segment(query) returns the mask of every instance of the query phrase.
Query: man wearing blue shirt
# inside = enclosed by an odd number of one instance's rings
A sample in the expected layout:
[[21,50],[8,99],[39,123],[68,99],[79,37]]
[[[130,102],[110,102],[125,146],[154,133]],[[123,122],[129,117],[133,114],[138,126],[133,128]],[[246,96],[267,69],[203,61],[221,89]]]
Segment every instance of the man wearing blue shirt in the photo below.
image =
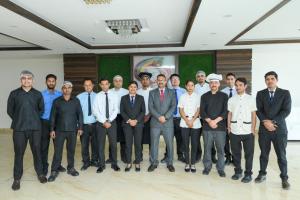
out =
[[[55,90],[57,77],[53,74],[48,74],[46,77],[46,81],[47,89],[41,92],[44,100],[44,112],[41,117],[42,124],[42,128],[41,149],[41,154],[43,169],[43,174],[46,176],[48,172],[48,165],[49,167],[48,160],[48,154],[50,138],[50,116],[52,105],[54,100],[62,95],[63,94],[59,91]],[[64,167],[60,166],[59,171],[61,172],[65,172],[66,170]]]
[[[94,115],[92,113],[92,107],[96,94],[93,90],[94,86],[93,80],[89,78],[86,78],[83,83],[84,88],[85,92],[79,94],[77,97],[80,101],[83,113],[83,119],[84,123],[83,128],[83,133],[80,138],[81,142],[81,149],[83,165],[81,169],[82,171],[87,169],[89,166],[93,166],[97,167],[98,165],[98,156],[97,149],[98,151],[96,136],[96,119]],[[89,144],[91,140],[91,159],[90,157],[89,148]]]

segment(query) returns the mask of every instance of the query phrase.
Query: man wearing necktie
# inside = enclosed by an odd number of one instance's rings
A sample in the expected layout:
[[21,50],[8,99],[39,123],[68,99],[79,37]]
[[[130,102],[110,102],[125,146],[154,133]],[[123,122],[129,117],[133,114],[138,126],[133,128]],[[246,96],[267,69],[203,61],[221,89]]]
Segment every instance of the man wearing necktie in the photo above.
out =
[[[176,146],[177,146],[176,150],[178,158],[179,161],[184,162],[185,162],[184,155],[184,151],[182,142],[181,129],[179,125],[180,125],[180,121],[181,119],[178,107],[177,107],[179,99],[182,94],[186,93],[186,90],[185,89],[180,87],[180,78],[179,74],[172,74],[170,77],[171,84],[174,91],[176,102],[176,107],[173,113],[174,133],[174,134],[176,141]],[[167,161],[167,148],[165,154],[165,155],[161,162],[164,163]]]
[[269,155],[271,147],[272,142],[276,153],[277,157],[278,164],[281,172],[280,177],[282,180],[282,189],[289,189],[290,185],[288,181],[287,166],[286,150],[287,142],[287,136],[288,132],[286,123],[285,118],[290,114],[291,110],[291,97],[289,91],[282,89],[277,86],[278,76],[276,72],[272,71],[265,74],[265,81],[267,88],[258,92],[256,97],[257,107],[257,115],[260,121],[259,132],[259,145],[261,150],[260,159],[260,169],[259,174],[255,180],[256,184],[265,181],[267,172],[266,171],[268,163]]
[[[80,138],[81,142],[81,150],[83,166],[82,166],[81,170],[85,170],[90,166],[98,166],[98,161],[99,157],[98,154],[98,150],[96,136],[96,119],[94,115],[92,113],[92,105],[96,96],[96,93],[92,91],[94,87],[93,80],[89,78],[86,78],[83,83],[83,86],[85,90],[85,92],[79,94],[77,97],[80,100],[81,108],[82,106],[84,124],[83,127],[83,133]],[[90,157],[89,148],[89,144],[91,141],[91,155]]]
[[149,97],[149,110],[152,116],[150,124],[151,130],[151,153],[150,160],[151,164],[148,169],[149,173],[153,171],[157,168],[158,164],[158,155],[160,136],[161,132],[163,136],[167,147],[168,156],[167,154],[167,167],[170,172],[174,172],[175,170],[173,163],[173,139],[174,135],[173,114],[176,107],[176,100],[175,95],[173,90],[167,88],[166,85],[167,82],[164,74],[159,74],[157,77],[158,88],[150,92]]

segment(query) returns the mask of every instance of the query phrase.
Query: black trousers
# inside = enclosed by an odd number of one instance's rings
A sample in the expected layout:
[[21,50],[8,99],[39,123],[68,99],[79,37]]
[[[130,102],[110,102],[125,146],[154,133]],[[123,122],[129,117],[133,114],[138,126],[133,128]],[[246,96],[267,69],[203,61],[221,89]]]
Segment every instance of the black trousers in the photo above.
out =
[[42,163],[40,149],[41,135],[41,131],[14,131],[13,133],[14,153],[15,151],[14,164],[14,180],[20,180],[23,174],[23,160],[24,154],[27,146],[28,140],[30,145],[33,157],[35,171],[36,171],[37,175],[41,175],[43,174],[42,167]]
[[105,166],[105,147],[106,135],[108,135],[109,145],[111,153],[112,166],[117,164],[117,129],[116,120],[114,120],[111,124],[112,126],[108,129],[104,128],[102,123],[98,122],[96,123],[97,139],[98,143],[99,159],[100,166]]
[[[92,123],[94,124],[84,124],[83,127],[83,133],[80,138],[81,142],[81,146],[82,160],[84,164],[90,164],[91,160],[93,162],[98,162],[99,157],[98,154],[98,148],[96,136],[96,123]],[[89,149],[89,145],[91,142],[91,158],[90,156]]]
[[[173,118],[174,130],[174,136],[176,140],[176,150],[178,157],[179,158],[184,156],[184,152],[183,141],[181,131],[180,122],[181,118]],[[165,156],[167,156],[167,146],[166,149]]]
[[131,127],[130,125],[126,124],[127,125],[123,125],[123,128],[125,136],[126,152],[126,160],[129,165],[132,161],[132,146],[134,142],[135,156],[135,164],[139,164],[142,160],[142,140],[143,126],[141,126]]
[[254,136],[253,134],[241,135],[236,135],[232,133],[230,134],[229,134],[233,158],[233,162],[235,167],[235,173],[240,174],[243,172],[241,165],[242,146],[243,146],[245,159],[245,170],[244,174],[247,175],[252,175],[253,158],[254,152]]
[[281,173],[280,175],[281,179],[286,180],[288,179],[287,170],[286,148],[287,144],[287,135],[288,134],[275,132],[275,133],[260,132],[259,135],[259,145],[261,150],[260,159],[260,169],[259,174],[263,175],[267,174],[266,170],[268,163],[270,150],[271,148],[271,143],[273,143],[273,146],[277,156],[277,160]]
[[49,167],[48,158],[49,147],[50,139],[50,121],[48,120],[42,120],[41,125],[42,123],[41,140],[41,157],[42,161],[43,173],[46,175],[48,172],[48,165]]
[[67,161],[68,165],[67,168],[68,170],[74,168],[74,160],[75,152],[77,137],[77,133],[72,131],[65,131],[67,132],[60,131],[56,131],[56,136],[54,140],[54,154],[51,169],[51,171],[58,171],[58,170],[61,165],[62,158],[63,152],[64,143],[66,140],[67,157]]
[[[125,141],[125,137],[122,125],[123,125],[123,119],[121,115],[119,114],[118,114],[116,119],[116,123],[117,129],[116,127],[117,133],[117,142],[121,143],[120,144],[120,152],[121,160],[126,160],[126,156],[125,152],[126,146]],[[112,161],[111,149],[109,145],[109,157]]]
[[229,134],[226,132],[226,140],[224,149],[225,155],[226,158],[231,160],[231,146]]
[[[189,164],[194,165],[196,162],[197,153],[199,141],[199,129],[185,128],[181,128],[182,139],[183,141],[184,155],[186,164]],[[191,140],[191,160],[190,157],[190,150],[189,145]]]

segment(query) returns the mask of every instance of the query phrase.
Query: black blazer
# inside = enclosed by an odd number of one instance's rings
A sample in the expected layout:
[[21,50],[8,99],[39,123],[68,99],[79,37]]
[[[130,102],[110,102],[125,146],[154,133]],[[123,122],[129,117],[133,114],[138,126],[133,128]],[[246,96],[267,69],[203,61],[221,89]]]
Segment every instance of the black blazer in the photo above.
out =
[[[258,92],[256,97],[257,111],[257,115],[260,121],[267,120],[273,120],[275,124],[276,123],[278,127],[276,131],[278,133],[280,133],[287,134],[288,130],[287,129],[285,118],[290,114],[291,110],[291,98],[290,93],[288,90],[280,89],[282,88],[277,88],[274,94],[274,98],[272,102],[270,102],[270,97],[268,89],[265,89]],[[268,132],[268,131],[263,125],[263,123],[260,123],[259,133],[260,132]]]
[[130,119],[134,119],[138,121],[137,126],[143,126],[144,122],[145,110],[145,106],[144,97],[140,95],[136,94],[133,108],[131,105],[130,99],[130,95],[128,94],[123,96],[122,96],[120,104],[120,113],[123,119],[123,125],[128,125],[126,122]]

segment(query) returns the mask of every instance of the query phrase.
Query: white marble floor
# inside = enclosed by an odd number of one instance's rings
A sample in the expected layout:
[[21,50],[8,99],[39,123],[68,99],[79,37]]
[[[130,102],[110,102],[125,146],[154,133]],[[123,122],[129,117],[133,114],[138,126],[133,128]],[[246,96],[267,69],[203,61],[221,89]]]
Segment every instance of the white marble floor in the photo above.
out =
[[[289,142],[287,150],[291,188],[287,191],[281,189],[281,182],[276,157],[273,150],[270,159],[267,180],[261,184],[256,184],[252,182],[248,184],[241,183],[240,181],[234,181],[230,178],[233,173],[233,166],[225,167],[227,178],[220,178],[214,168],[209,176],[205,176],[201,174],[203,167],[202,163],[197,163],[197,173],[193,174],[184,172],[184,164],[175,160],[174,165],[176,169],[176,173],[169,173],[164,165],[160,164],[158,169],[151,173],[147,173],[148,161],[148,150],[145,145],[145,156],[141,172],[138,173],[132,170],[128,173],[124,172],[125,164],[119,162],[122,172],[114,172],[108,165],[103,174],[96,174],[96,168],[92,167],[85,171],[80,173],[79,177],[71,177],[65,173],[61,173],[54,183],[42,184],[39,183],[34,172],[32,158],[29,145],[24,158],[24,174],[21,183],[21,188],[18,192],[11,191],[13,162],[13,154],[12,138],[10,133],[0,133],[0,200],[18,199],[39,200],[37,199],[65,200],[69,199],[74,200],[80,199],[84,200],[91,199],[107,199],[111,200],[140,199],[144,200],[153,199],[171,200],[172,199],[211,200],[218,199],[222,200],[231,199],[241,199],[246,200],[250,199],[263,200],[279,200],[283,199],[300,200],[300,142]],[[259,166],[258,158],[259,156],[259,148],[257,144],[254,159],[254,179],[257,174]],[[76,152],[76,167],[79,171],[81,166],[80,146],[80,142],[78,142]],[[160,153],[161,158],[164,150],[163,142],[161,142]],[[64,154],[63,161],[63,165],[66,166],[66,155]],[[50,145],[51,152],[49,157],[52,158],[53,151]]]

